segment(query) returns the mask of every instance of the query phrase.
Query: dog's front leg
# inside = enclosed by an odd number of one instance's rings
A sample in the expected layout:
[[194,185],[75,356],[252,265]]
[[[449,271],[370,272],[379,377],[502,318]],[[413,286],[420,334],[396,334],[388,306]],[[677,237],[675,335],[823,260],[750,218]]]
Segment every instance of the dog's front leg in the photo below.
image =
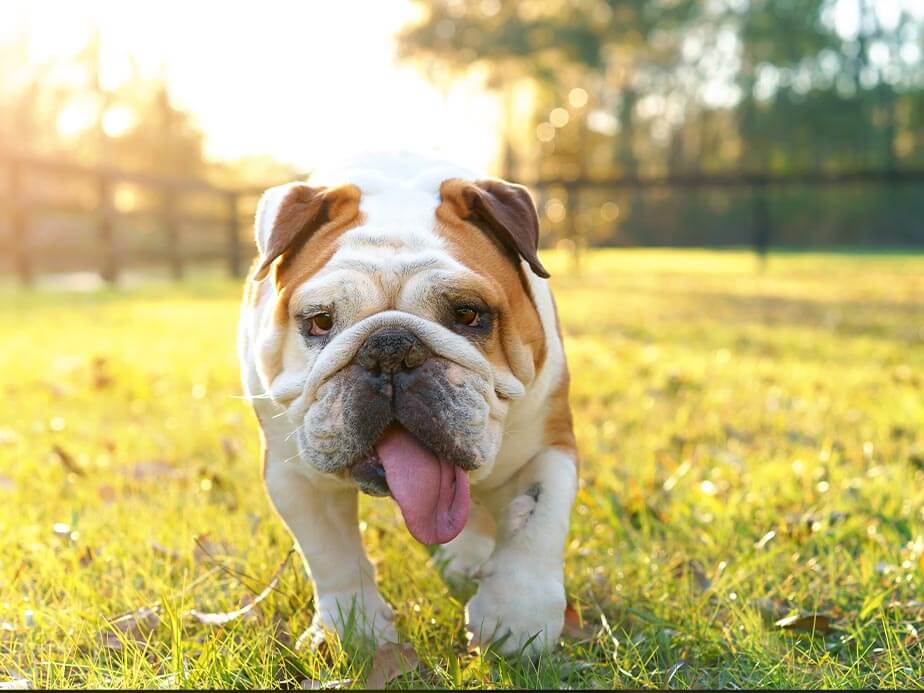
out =
[[376,587],[374,569],[364,552],[357,520],[357,493],[355,489],[322,479],[309,479],[290,462],[267,460],[265,475],[266,485],[272,502],[294,536],[303,556],[314,587],[315,613],[312,625],[299,641],[315,643],[321,639],[325,629],[334,630],[342,637],[348,629],[375,642],[397,641],[392,611]]
[[553,649],[561,633],[566,603],[564,586],[563,555],[577,484],[575,452],[548,446],[535,456],[505,484],[482,497],[494,516],[498,527],[496,547],[491,557],[481,570],[479,589],[466,608],[466,624],[474,645],[479,646],[495,641],[501,654],[514,654],[523,650],[530,655]]

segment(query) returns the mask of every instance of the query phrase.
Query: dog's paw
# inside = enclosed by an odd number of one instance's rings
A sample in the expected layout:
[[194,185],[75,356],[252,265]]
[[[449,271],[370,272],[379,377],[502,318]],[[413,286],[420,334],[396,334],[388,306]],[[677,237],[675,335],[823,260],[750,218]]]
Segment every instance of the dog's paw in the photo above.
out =
[[308,647],[313,650],[324,641],[329,633],[336,633],[343,642],[358,638],[372,645],[380,645],[387,642],[398,642],[398,636],[393,624],[394,614],[391,608],[376,591],[341,592],[325,594],[316,599],[316,611],[311,625],[299,639],[296,647]]
[[451,585],[464,584],[473,580],[480,569],[490,556],[494,546],[494,538],[470,531],[464,530],[461,534],[451,541],[436,548],[433,554],[433,561],[445,581]]
[[564,587],[560,579],[544,577],[531,572],[512,570],[492,573],[483,579],[476,594],[466,606],[466,627],[472,647],[483,647],[493,643],[495,650],[504,655],[522,654],[528,657],[552,650],[558,641],[563,627],[566,602]]

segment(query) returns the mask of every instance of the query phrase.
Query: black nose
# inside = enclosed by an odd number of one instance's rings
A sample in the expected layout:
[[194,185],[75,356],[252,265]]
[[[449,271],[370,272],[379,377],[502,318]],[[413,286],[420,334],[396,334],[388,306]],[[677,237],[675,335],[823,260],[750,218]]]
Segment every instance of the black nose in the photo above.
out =
[[356,360],[362,367],[373,372],[395,373],[402,370],[411,370],[421,365],[428,357],[430,352],[416,335],[404,328],[383,328],[371,334],[357,353]]

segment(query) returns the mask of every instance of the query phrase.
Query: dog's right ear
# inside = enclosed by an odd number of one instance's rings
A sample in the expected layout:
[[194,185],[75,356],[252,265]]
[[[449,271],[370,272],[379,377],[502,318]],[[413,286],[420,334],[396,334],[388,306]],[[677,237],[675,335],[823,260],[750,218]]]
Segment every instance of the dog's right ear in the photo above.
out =
[[252,279],[258,281],[264,279],[275,262],[288,255],[292,255],[302,248],[309,238],[325,226],[332,225],[342,226],[351,223],[359,214],[360,189],[354,185],[343,185],[331,188],[311,186],[296,182],[273,187],[264,192],[258,204],[255,219],[255,238],[260,258],[260,264]]

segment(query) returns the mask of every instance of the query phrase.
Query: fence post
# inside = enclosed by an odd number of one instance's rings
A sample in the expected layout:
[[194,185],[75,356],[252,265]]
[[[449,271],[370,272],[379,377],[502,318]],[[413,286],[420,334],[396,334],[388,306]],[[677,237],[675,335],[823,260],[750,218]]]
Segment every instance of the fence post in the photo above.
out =
[[102,255],[99,273],[102,279],[109,284],[114,285],[118,279],[118,266],[114,233],[114,217],[111,182],[105,174],[100,174],[97,181],[98,209],[97,229]]
[[20,163],[14,160],[10,166],[9,190],[11,202],[11,233],[12,251],[14,268],[23,286],[30,286],[33,282],[34,277],[30,254],[29,239],[29,231],[30,223],[28,205],[23,189],[22,180],[22,167]]
[[241,251],[239,233],[239,193],[231,191],[227,195],[227,207],[228,215],[227,238],[227,252],[228,268],[231,276],[235,278],[241,277]]
[[752,239],[754,250],[757,255],[760,269],[765,267],[767,254],[771,240],[772,230],[768,198],[768,186],[766,181],[760,181],[752,190]]
[[162,214],[162,223],[167,245],[167,256],[172,278],[178,281],[182,279],[184,275],[183,257],[181,249],[176,216],[176,193],[173,187],[168,185],[164,187],[164,192]]

